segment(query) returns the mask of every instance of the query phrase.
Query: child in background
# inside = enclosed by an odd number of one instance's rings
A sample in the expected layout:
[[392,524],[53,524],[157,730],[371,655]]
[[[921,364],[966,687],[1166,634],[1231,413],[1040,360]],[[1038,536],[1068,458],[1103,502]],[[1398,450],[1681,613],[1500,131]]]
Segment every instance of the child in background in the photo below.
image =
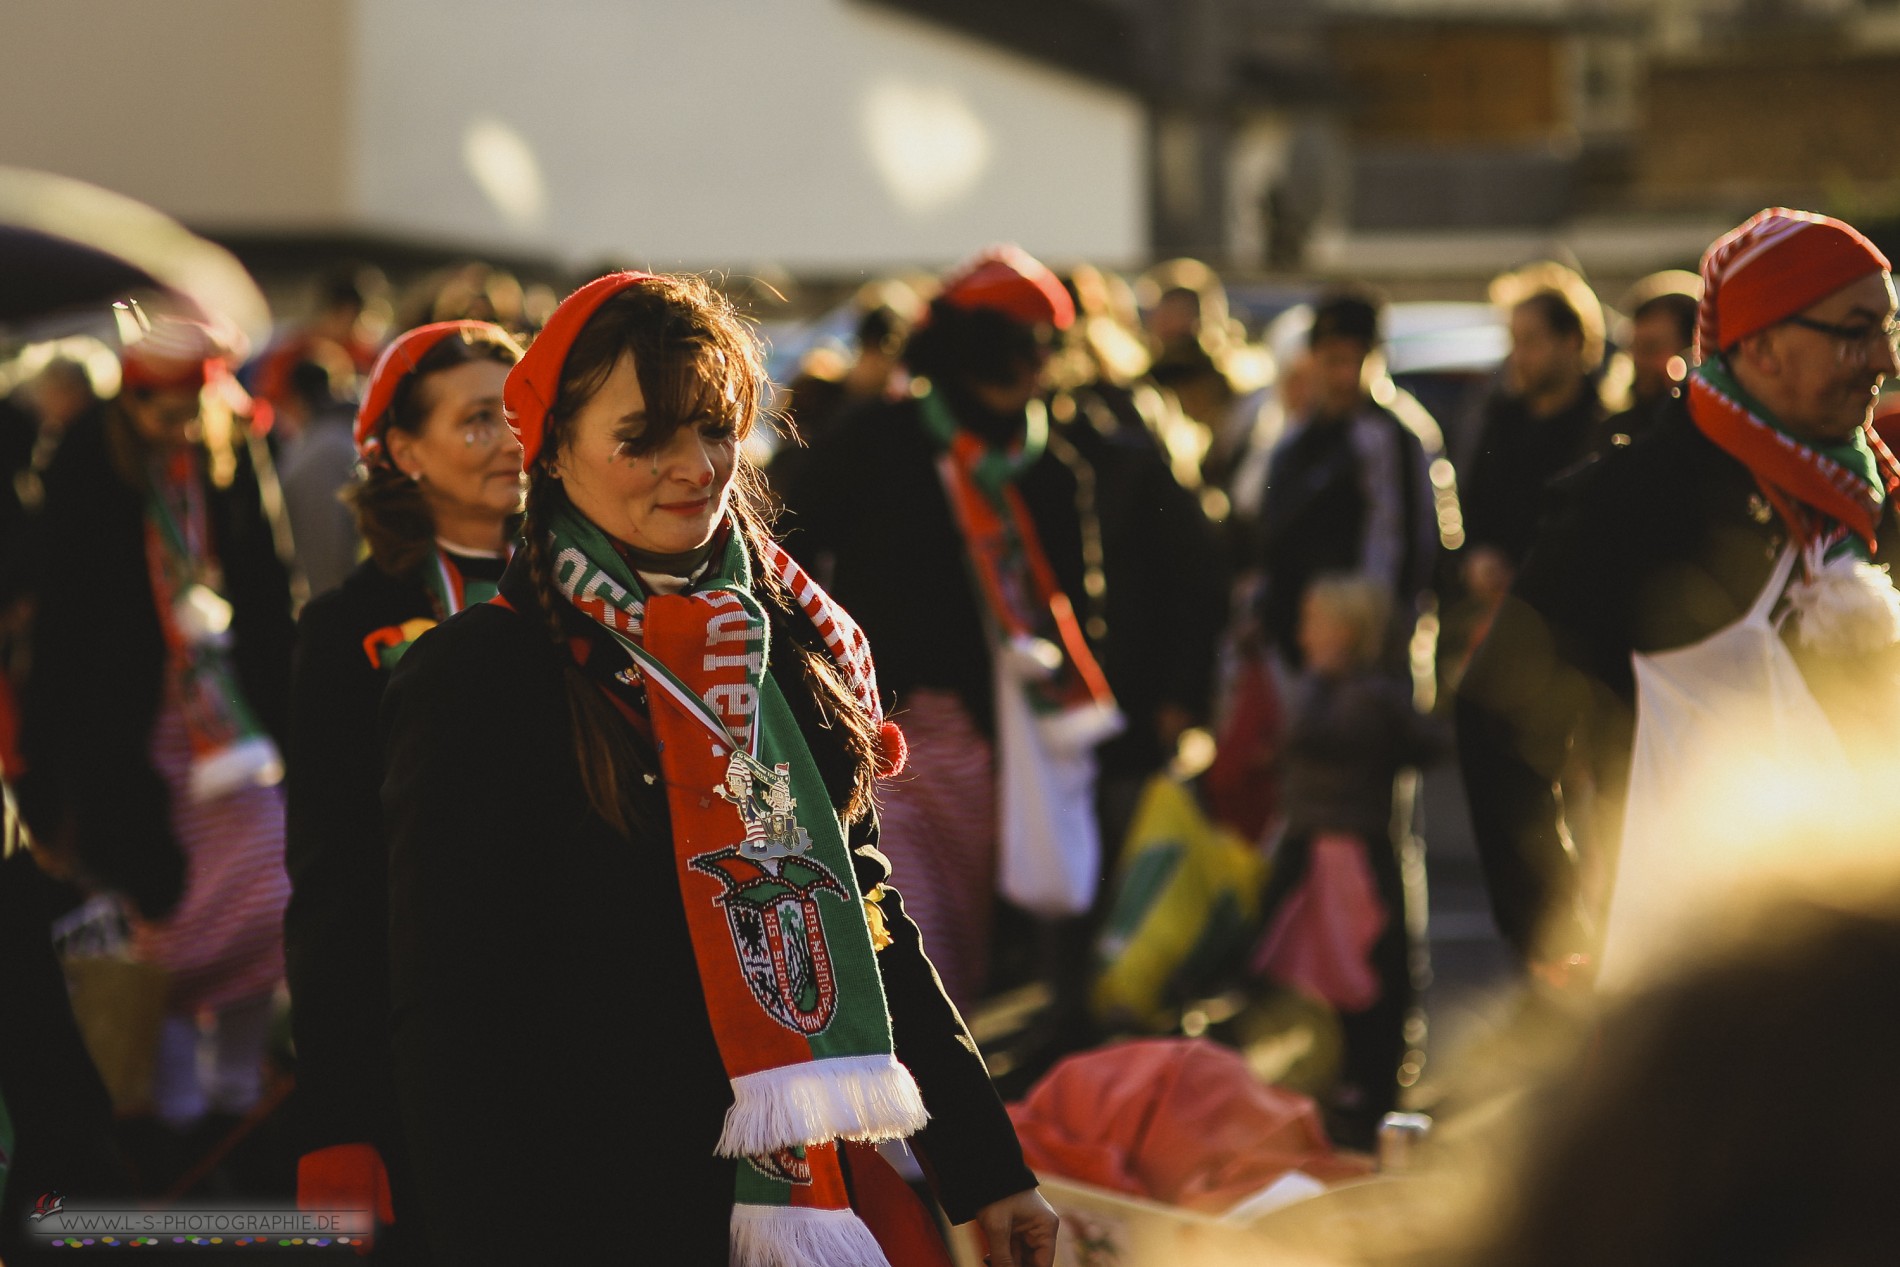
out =
[[1402,770],[1430,762],[1447,746],[1443,734],[1414,709],[1408,684],[1380,666],[1392,617],[1387,588],[1367,577],[1336,575],[1315,580],[1304,597],[1297,637],[1307,665],[1287,694],[1288,729],[1281,760],[1284,823],[1263,905],[1265,932],[1252,960],[1256,974],[1332,1005],[1339,1015],[1345,1051],[1328,1117],[1336,1143],[1369,1148],[1381,1119],[1396,1103],[1405,1021],[1413,996],[1403,885],[1392,825],[1394,779]]

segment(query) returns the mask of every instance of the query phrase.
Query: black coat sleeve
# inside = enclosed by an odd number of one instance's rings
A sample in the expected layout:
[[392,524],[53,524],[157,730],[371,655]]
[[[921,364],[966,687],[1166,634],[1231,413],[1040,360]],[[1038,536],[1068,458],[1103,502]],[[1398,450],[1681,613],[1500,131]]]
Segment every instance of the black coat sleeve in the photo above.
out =
[[[993,1086],[976,1045],[925,955],[920,931],[903,909],[901,892],[887,883],[879,906],[892,941],[877,957],[890,1011],[896,1055],[916,1079],[930,1115],[929,1125],[912,1140],[931,1171],[939,1200],[952,1223],[968,1222],[984,1205],[1036,1186],[1036,1178],[1025,1164],[1013,1126]],[[853,858],[860,886],[869,893],[890,876],[890,863],[873,843],[859,843]],[[874,829],[854,831],[854,838],[875,837]]]
[[338,590],[310,604],[302,616],[292,677],[286,784],[286,864],[293,887],[285,918],[286,975],[293,999],[292,1023],[298,1056],[298,1085],[307,1149],[348,1142],[381,1142],[394,1113],[389,1051],[388,858],[380,810],[381,760],[376,717],[386,674],[370,664]]
[[[162,690],[165,652],[146,563],[142,512],[138,495],[120,481],[107,459],[103,421],[95,416],[69,431],[45,476],[44,540],[58,543],[58,556],[41,568],[30,646],[32,668],[21,698],[21,746],[26,767],[15,782],[22,812],[36,836],[51,849],[76,860],[87,884],[125,893],[148,918],[169,913],[183,891],[186,865],[171,827],[169,791],[150,761],[149,744]],[[114,596],[115,613],[106,618],[99,607],[105,594]]]
[[1576,903],[1576,854],[1566,826],[1558,783],[1573,744],[1586,738],[1596,720],[1618,711],[1617,685],[1628,680],[1630,637],[1626,615],[1632,542],[1615,510],[1624,501],[1593,472],[1564,492],[1460,685],[1456,711],[1458,749],[1476,841],[1497,926],[1522,959],[1586,950],[1592,941]]
[[75,1022],[49,930],[51,883],[39,872],[30,855],[22,851],[0,861],[0,1091],[13,1122],[16,1141],[4,1206],[0,1206],[0,1251],[23,1250],[25,1212],[41,1192],[54,1189],[68,1196],[96,1198],[129,1194],[130,1185],[111,1148],[112,1106]]
[[[391,1041],[401,1117],[434,1260],[459,1264],[594,1261],[605,1238],[657,1217],[674,1262],[724,1262],[734,1164],[713,1155],[731,1091],[707,1019],[677,883],[665,845],[664,802],[655,796],[653,833],[627,840],[590,813],[581,789],[559,660],[543,633],[526,617],[486,604],[462,612],[416,641],[392,673],[382,712],[385,741],[384,821],[390,852]],[[522,1213],[549,1200],[557,1207],[546,1219]]]

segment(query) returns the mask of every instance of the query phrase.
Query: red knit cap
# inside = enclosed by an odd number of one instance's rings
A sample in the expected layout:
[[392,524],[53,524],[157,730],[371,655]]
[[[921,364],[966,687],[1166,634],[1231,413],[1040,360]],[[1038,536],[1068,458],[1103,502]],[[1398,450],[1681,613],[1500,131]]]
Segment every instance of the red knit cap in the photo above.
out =
[[531,468],[542,445],[547,412],[554,402],[565,360],[581,330],[603,303],[623,290],[654,278],[649,272],[622,272],[602,276],[576,290],[560,303],[520,361],[509,371],[504,390],[504,410],[523,447],[523,469]]
[[1793,316],[1843,287],[1874,272],[1890,271],[1889,259],[1861,233],[1840,220],[1810,212],[1775,208],[1765,209],[1712,244],[1700,265],[1704,291],[1698,314],[1695,355],[1698,362],[1731,347],[1749,335]]
[[137,340],[124,348],[120,356],[122,388],[154,390],[202,389],[212,379],[229,374],[225,351],[208,327],[196,321],[161,316]]
[[388,345],[375,362],[356,415],[354,437],[357,453],[366,463],[374,460],[382,452],[387,413],[400,386],[429,352],[446,338],[463,332],[488,334],[497,341],[512,347],[515,341],[501,327],[485,322],[470,320],[455,320],[424,325],[405,332]]
[[1075,319],[1074,302],[1056,275],[1046,266],[1014,245],[1005,244],[990,247],[945,274],[940,298],[962,309],[993,309],[1027,325],[1047,324],[1059,330],[1067,329]]

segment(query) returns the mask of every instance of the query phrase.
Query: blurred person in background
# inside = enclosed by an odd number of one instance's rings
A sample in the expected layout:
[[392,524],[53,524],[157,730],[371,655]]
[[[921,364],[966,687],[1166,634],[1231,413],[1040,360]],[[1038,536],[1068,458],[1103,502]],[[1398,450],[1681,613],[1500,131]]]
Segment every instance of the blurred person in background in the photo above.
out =
[[[764,376],[757,339],[703,279],[620,273],[597,279],[564,300],[503,387],[529,476],[522,547],[502,577],[500,598],[454,615],[405,653],[390,681],[385,707],[395,1080],[435,1257],[452,1264],[589,1261],[635,1217],[648,1219],[666,1260],[745,1267],[823,1267],[887,1262],[870,1193],[882,1160],[849,1140],[914,1139],[952,1221],[978,1221],[995,1260],[1050,1267],[1056,1230],[971,1038],[940,989],[906,908],[928,875],[888,886],[871,781],[901,763],[902,737],[883,717],[871,652],[857,626],[765,532],[760,479],[741,446],[757,419]],[[536,1193],[559,1194],[559,1220],[500,1215]]]
[[1599,453],[1629,444],[1669,411],[1672,396],[1687,375],[1701,286],[1697,275],[1680,270],[1671,270],[1650,275],[1637,283],[1626,306],[1631,309],[1626,350],[1633,370],[1630,407],[1605,419],[1592,451]]
[[1382,1118],[1395,1107],[1407,1045],[1405,1024],[1415,996],[1405,888],[1393,826],[1395,776],[1435,760],[1449,744],[1414,709],[1410,686],[1383,668],[1392,627],[1390,589],[1374,577],[1331,574],[1316,578],[1304,594],[1297,633],[1306,667],[1287,690],[1288,727],[1280,759],[1284,819],[1262,905],[1264,932],[1252,962],[1255,973],[1330,1004],[1339,1014],[1345,1046],[1340,1076],[1325,1100],[1329,1137],[1346,1148],[1371,1149]]
[[[1106,693],[1106,682],[1075,613],[1089,611],[1084,518],[1078,508],[1078,468],[1063,460],[1042,399],[1042,376],[1054,335],[1074,321],[1073,301],[1051,270],[1016,248],[995,248],[953,270],[906,349],[905,363],[919,381],[911,398],[856,415],[812,460],[788,498],[787,541],[823,574],[878,648],[882,675],[913,751],[910,776],[881,787],[882,844],[899,870],[924,881],[908,902],[952,1000],[967,1010],[985,991],[998,876],[998,702],[1003,689],[1036,690],[1066,699],[1071,688]],[[998,659],[1027,676],[1031,654],[1047,655],[1041,683],[1019,686],[998,677]]]
[[390,317],[387,280],[375,268],[346,268],[318,278],[314,304],[308,319],[291,327],[258,356],[247,371],[247,379],[274,410],[297,409],[291,374],[298,365],[314,357],[330,357],[339,351],[347,358],[352,375],[366,372],[373,363]]
[[1085,604],[1078,610],[1084,632],[1100,652],[1104,672],[1129,726],[1101,747],[1100,800],[1108,871],[1145,781],[1168,765],[1183,731],[1209,721],[1216,646],[1225,619],[1227,580],[1220,544],[1195,492],[1200,474],[1190,465],[1184,485],[1163,439],[1173,404],[1144,379],[1147,357],[1137,335],[1114,316],[1107,278],[1095,268],[1079,266],[1066,281],[1078,316],[1049,367],[1051,446],[1077,474],[1078,510],[1083,526]]
[[299,1200],[304,1209],[375,1209],[396,1227],[380,1236],[379,1260],[412,1261],[424,1251],[418,1218],[405,1218],[414,1199],[390,1070],[388,857],[379,802],[383,776],[376,716],[390,671],[423,631],[496,593],[522,507],[520,445],[503,417],[502,385],[521,349],[500,327],[474,321],[426,325],[399,336],[376,362],[350,435],[365,472],[348,501],[372,554],[339,587],[314,599],[302,612],[293,667],[287,775],[286,859],[293,889],[284,924],[304,1154],[299,1170]]
[[1579,1051],[1511,1109],[1523,1123],[1521,1151],[1498,1159],[1495,1183],[1471,1236],[1477,1245],[1445,1261],[1477,1267],[1687,1267],[1873,1267],[1894,1262],[1896,1247],[1892,1197],[1900,1172],[1892,1144],[1900,1125],[1891,1086],[1892,1053],[1900,1044],[1900,1014],[1884,1002],[1900,969],[1900,912],[1878,887],[1851,899],[1788,898],[1730,915],[1723,941],[1642,992],[1615,1002]]
[[512,332],[524,329],[527,321],[527,292],[512,272],[483,262],[471,262],[435,273],[417,283],[399,309],[402,328],[454,320],[474,320],[492,323]]
[[282,976],[281,918],[286,895],[279,757],[293,632],[289,580],[259,489],[270,459],[244,414],[249,405],[205,327],[163,317],[124,353],[121,392],[105,411],[74,423],[45,475],[44,541],[55,558],[41,580],[23,708],[21,808],[36,837],[89,887],[123,894],[134,914],[135,952],[166,969],[170,985],[155,1072],[154,1100],[160,1122],[183,1133],[212,1114],[241,1115],[259,1100],[276,983]]
[[[1640,440],[1579,471],[1564,490],[1462,683],[1458,706],[1461,767],[1497,926],[1525,962],[1555,975],[1585,967],[1600,938],[1600,917],[1606,877],[1645,714],[1688,724],[1667,677],[1677,652],[1735,645],[1747,654],[1716,673],[1738,706],[1796,702],[1789,687],[1763,681],[1763,666],[1787,654],[1850,760],[1886,760],[1899,722],[1895,669],[1900,668],[1900,599],[1885,571],[1859,565],[1900,552],[1900,529],[1890,501],[1900,470],[1869,421],[1879,384],[1896,371],[1893,293],[1886,256],[1849,224],[1810,213],[1771,208],[1718,240],[1704,257],[1694,370],[1671,412]],[[1578,855],[1556,783],[1575,747],[1607,808],[1599,844]],[[1654,730],[1653,759],[1677,764],[1704,755]],[[1748,744],[1767,737],[1741,732],[1716,741]]]
[[[1305,663],[1297,632],[1305,593],[1313,577],[1330,572],[1360,573],[1377,579],[1391,593],[1395,649],[1405,645],[1430,584],[1439,541],[1434,493],[1428,469],[1440,446],[1435,425],[1414,401],[1389,388],[1374,357],[1381,343],[1382,303],[1364,291],[1338,291],[1317,302],[1307,340],[1311,358],[1309,407],[1300,415],[1288,417],[1286,431],[1271,455],[1260,513],[1258,559],[1265,577],[1260,609],[1265,636],[1287,666],[1295,670]],[[1372,390],[1383,383],[1386,404],[1373,399]]]
[[283,403],[277,412],[281,435],[278,464],[286,517],[289,521],[297,565],[305,581],[307,595],[314,596],[335,588],[356,567],[362,544],[351,513],[341,497],[353,480],[357,457],[351,434],[354,418],[355,372],[345,352],[335,344],[313,343],[307,346],[308,355],[291,369]]
[[1485,402],[1475,451],[1461,482],[1467,543],[1462,568],[1467,589],[1485,606],[1495,608],[1521,565],[1546,505],[1549,482],[1593,455],[1592,444],[1600,438],[1604,411],[1594,376],[1604,357],[1602,306],[1581,278],[1559,265],[1546,263],[1494,281],[1493,300],[1508,309],[1511,345],[1500,381]]
[[[1157,266],[1139,280],[1138,291],[1146,297],[1145,316],[1151,358],[1149,378],[1174,396],[1182,413],[1196,425],[1191,444],[1204,487],[1203,500],[1212,519],[1225,520],[1227,513],[1226,489],[1237,463],[1256,434],[1266,396],[1262,390],[1271,377],[1271,367],[1261,350],[1247,346],[1242,325],[1230,316],[1226,291],[1218,275],[1196,259],[1176,259]],[[1170,440],[1179,462],[1183,444]]]
[[829,345],[807,353],[789,387],[784,417],[796,434],[797,442],[782,445],[775,454],[769,472],[774,488],[782,492],[797,483],[812,448],[822,444],[852,411],[888,401],[901,386],[903,346],[922,306],[913,289],[893,278],[865,286],[858,295],[859,314],[853,337],[855,352],[848,363]]

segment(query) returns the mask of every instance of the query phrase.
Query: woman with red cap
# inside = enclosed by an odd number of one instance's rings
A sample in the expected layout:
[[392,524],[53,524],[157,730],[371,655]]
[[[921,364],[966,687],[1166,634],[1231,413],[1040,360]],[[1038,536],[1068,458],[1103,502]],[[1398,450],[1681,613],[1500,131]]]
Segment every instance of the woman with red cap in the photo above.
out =
[[[1093,899],[1101,856],[1095,827],[1093,745],[1119,728],[1115,704],[1077,616],[1100,598],[1101,525],[1083,511],[1092,476],[1085,462],[1052,431],[1039,393],[1052,337],[1074,320],[1073,301],[1052,271],[1017,248],[998,246],[953,271],[903,354],[919,385],[909,399],[862,413],[812,455],[788,497],[791,546],[830,566],[832,583],[876,644],[915,756],[912,773],[884,790],[885,841],[899,870],[925,881],[912,905],[952,999],[967,1009],[983,996],[997,887],[1041,915],[1078,915]],[[1074,869],[1042,900],[1013,886],[1010,867],[1023,841],[1048,845]],[[1064,730],[1059,760],[1014,742],[1046,726]],[[1046,947],[1038,958],[1086,970],[1087,949]],[[1049,807],[1056,787],[1069,793],[1061,809],[1035,824],[1023,806]],[[1065,1004],[1084,993],[1072,983],[1061,990]],[[1086,583],[1092,553],[1098,585]]]
[[996,1263],[1048,1264],[1056,1230],[970,1037],[939,988],[876,842],[872,779],[901,761],[901,737],[885,721],[864,635],[764,530],[759,477],[739,449],[761,406],[761,351],[730,306],[701,280],[623,273],[598,279],[566,299],[507,381],[505,397],[530,476],[522,548],[502,577],[499,598],[445,622],[397,666],[385,705],[396,1085],[435,1256],[458,1263],[597,1260],[607,1236],[650,1236],[668,1261],[802,1267],[903,1263],[902,1233],[932,1235],[920,1210],[878,1200],[892,1178],[867,1142],[913,1138],[953,1221],[980,1220]]
[[288,574],[259,487],[269,459],[247,422],[248,404],[211,332],[192,322],[162,318],[123,355],[122,389],[107,410],[70,430],[45,476],[44,537],[54,553],[39,582],[30,680],[23,699],[21,806],[37,838],[70,858],[83,884],[125,895],[133,910],[135,952],[165,968],[170,981],[152,1091],[158,1118],[170,1129],[187,1131],[211,1113],[242,1114],[260,1098],[274,987],[282,975],[280,928],[285,896],[279,750],[293,629]]
[[[348,496],[371,555],[336,589],[310,602],[301,618],[292,682],[287,786],[287,863],[293,887],[284,930],[305,1153],[299,1168],[299,1199],[306,1209],[373,1209],[387,1222],[408,1196],[389,1060],[387,847],[382,833],[377,712],[390,670],[422,633],[464,608],[494,596],[518,522],[522,498],[520,445],[503,418],[502,385],[522,350],[503,329],[485,322],[455,321],[417,327],[396,339],[375,364],[358,414],[354,436],[364,475]],[[410,1260],[421,1253],[422,1238],[404,1222],[380,1235],[379,1260]]]

